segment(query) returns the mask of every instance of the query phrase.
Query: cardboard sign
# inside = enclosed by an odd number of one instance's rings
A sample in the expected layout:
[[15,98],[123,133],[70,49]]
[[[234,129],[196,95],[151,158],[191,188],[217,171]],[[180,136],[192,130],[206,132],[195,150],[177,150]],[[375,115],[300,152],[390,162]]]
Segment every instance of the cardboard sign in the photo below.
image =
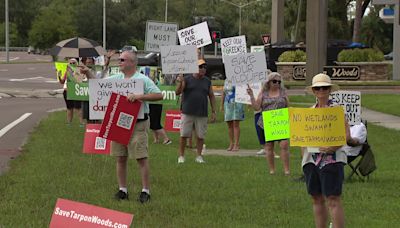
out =
[[227,80],[229,80],[232,84],[236,85],[253,83],[262,82],[267,80],[267,72],[266,74],[267,68],[266,61],[264,52],[257,52],[253,53],[242,54],[231,56],[226,56],[224,59],[224,63]]
[[138,118],[138,114],[141,106],[141,101],[129,102],[126,96],[120,95],[121,94],[112,93],[111,98],[110,96],[108,107],[100,131],[99,136],[106,139],[114,141],[128,146],[132,133],[133,133],[135,124]]
[[342,106],[345,112],[346,118],[349,124],[352,125],[359,124],[361,121],[361,93],[358,91],[337,91],[330,94],[330,98],[333,102]]
[[176,33],[178,29],[178,24],[176,23],[172,23],[152,21],[147,21],[146,24],[145,50],[145,51],[150,52],[160,52],[160,46],[163,46],[176,45],[177,41],[177,37]]
[[[251,103],[250,97],[247,92],[247,87],[248,89],[247,83],[246,85],[242,84],[243,85],[237,85],[236,87],[235,102],[239,103],[248,104],[250,105]],[[253,91],[253,93],[256,100],[259,95],[259,93],[261,93],[263,82],[258,82],[260,83],[253,83],[249,84],[250,87]]]
[[243,54],[247,53],[246,38],[243,34],[242,36],[238,36],[221,39],[221,49],[222,57],[228,56],[232,55]]
[[173,132],[179,132],[181,127],[181,111],[177,110],[167,110],[166,113],[164,128],[166,131]]
[[272,141],[277,140],[286,139],[290,138],[289,116],[289,113],[288,108],[282,108],[284,109],[279,109],[267,111],[262,112],[263,122],[264,126],[265,140],[268,141]]
[[264,51],[264,48],[266,47],[262,46],[252,46],[251,45],[250,50],[251,53],[256,52],[260,52]]
[[208,26],[206,21],[180,30],[178,32],[177,31],[180,44],[181,45],[193,45],[197,47],[198,48],[205,46],[212,43]]
[[65,73],[67,69],[68,63],[64,62],[55,62],[56,74],[58,81],[64,80],[65,76],[66,76]]
[[130,214],[113,210],[92,205],[84,203],[77,202],[64,199],[58,198],[52,216],[51,221],[49,225],[50,228],[89,228],[112,227],[130,227],[133,220],[133,214]]
[[[142,80],[134,79],[89,79],[89,115],[90,119],[95,120],[103,119],[108,105],[109,99],[112,93],[117,93],[123,95],[128,95],[129,93],[138,94],[144,94],[144,84]],[[144,111],[142,107],[139,114],[139,118],[144,118]]]
[[88,82],[77,83],[77,82],[67,80],[67,100],[87,101],[89,100],[89,89]]
[[84,136],[83,153],[92,154],[110,154],[110,145],[111,141],[108,140],[100,137],[99,135],[101,126],[101,124],[87,124],[86,127],[85,135]]
[[161,53],[161,57],[162,69],[163,74],[177,74],[194,73],[198,73],[198,63],[197,50],[195,46],[183,46],[176,45],[172,46],[160,46]]
[[290,142],[291,146],[313,147],[326,146],[340,146],[346,144],[346,139],[343,107],[337,106],[336,107],[322,108],[289,108],[290,124]]

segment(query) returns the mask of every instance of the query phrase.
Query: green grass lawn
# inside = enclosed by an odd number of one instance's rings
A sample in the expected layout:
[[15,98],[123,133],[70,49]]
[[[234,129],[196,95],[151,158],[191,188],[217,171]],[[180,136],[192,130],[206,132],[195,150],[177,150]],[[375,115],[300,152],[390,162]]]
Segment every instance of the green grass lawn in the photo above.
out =
[[[169,133],[174,143],[167,146],[150,143],[151,189],[152,198],[150,204],[142,205],[135,200],[141,188],[138,168],[134,160],[129,163],[129,181],[130,200],[122,202],[114,201],[113,196],[117,189],[114,158],[102,155],[87,155],[82,153],[82,144],[84,129],[78,127],[78,122],[69,128],[64,124],[65,112],[58,112],[52,114],[38,126],[23,149],[22,155],[12,161],[10,170],[0,177],[0,227],[48,227],[57,197],[91,204],[120,211],[134,214],[134,227],[314,227],[311,202],[303,183],[295,182],[291,180],[301,174],[299,148],[291,148],[291,162],[292,177],[283,176],[281,161],[277,159],[277,174],[273,176],[268,174],[265,158],[261,157],[227,157],[212,155],[205,156],[206,164],[198,164],[194,162],[195,154],[187,150],[186,164],[177,165],[178,133]],[[400,179],[398,148],[399,131],[391,130],[369,124],[369,140],[375,154],[378,168],[372,175],[368,183],[355,181],[345,183],[343,197],[347,227],[397,227],[400,208],[400,200],[398,194]],[[209,125],[209,131],[206,139],[207,149],[216,148],[226,148],[228,142],[226,125],[219,114],[219,122]],[[253,126],[252,111],[248,111],[246,120],[241,123],[241,148],[252,149],[259,149]]]

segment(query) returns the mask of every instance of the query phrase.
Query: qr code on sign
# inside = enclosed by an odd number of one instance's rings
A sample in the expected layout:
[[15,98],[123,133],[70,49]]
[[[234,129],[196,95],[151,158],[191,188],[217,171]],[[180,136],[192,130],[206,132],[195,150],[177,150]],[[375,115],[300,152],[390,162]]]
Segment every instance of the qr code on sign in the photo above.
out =
[[105,150],[106,148],[106,139],[100,137],[96,137],[95,144],[95,150]]
[[129,129],[127,130],[131,129],[132,124],[134,119],[134,115],[133,117],[132,115],[122,112],[121,111],[117,122],[117,126],[118,126],[122,128]]
[[181,120],[179,119],[174,119],[173,122],[173,128],[176,129],[180,129],[181,127]]

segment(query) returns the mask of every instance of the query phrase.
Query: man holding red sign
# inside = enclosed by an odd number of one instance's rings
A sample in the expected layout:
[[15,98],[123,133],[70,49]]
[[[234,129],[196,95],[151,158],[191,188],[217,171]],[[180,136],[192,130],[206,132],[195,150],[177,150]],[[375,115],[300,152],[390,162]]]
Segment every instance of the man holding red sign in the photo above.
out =
[[119,189],[115,196],[119,200],[128,200],[127,181],[127,158],[136,159],[138,163],[142,180],[142,190],[138,198],[139,202],[144,203],[150,201],[149,178],[148,147],[148,136],[149,122],[148,118],[149,108],[148,101],[153,101],[162,100],[163,96],[160,90],[149,77],[136,71],[137,65],[137,57],[136,52],[125,51],[121,53],[119,60],[119,68],[122,73],[110,76],[109,79],[128,79],[133,78],[142,80],[144,85],[144,94],[140,95],[136,94],[129,94],[127,99],[131,102],[138,100],[144,103],[144,112],[145,114],[144,119],[138,119],[134,127],[134,131],[128,145],[120,144],[116,142],[112,142],[111,149],[111,155],[117,157],[117,174]]

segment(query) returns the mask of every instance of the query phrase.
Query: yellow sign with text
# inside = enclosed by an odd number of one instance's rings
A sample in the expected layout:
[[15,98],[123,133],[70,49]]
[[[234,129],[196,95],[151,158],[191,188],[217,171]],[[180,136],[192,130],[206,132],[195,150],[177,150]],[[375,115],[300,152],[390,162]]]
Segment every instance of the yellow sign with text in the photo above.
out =
[[289,108],[290,124],[290,142],[291,146],[313,147],[324,146],[340,146],[346,144],[346,138],[343,107],[339,106],[334,107],[324,108]]

